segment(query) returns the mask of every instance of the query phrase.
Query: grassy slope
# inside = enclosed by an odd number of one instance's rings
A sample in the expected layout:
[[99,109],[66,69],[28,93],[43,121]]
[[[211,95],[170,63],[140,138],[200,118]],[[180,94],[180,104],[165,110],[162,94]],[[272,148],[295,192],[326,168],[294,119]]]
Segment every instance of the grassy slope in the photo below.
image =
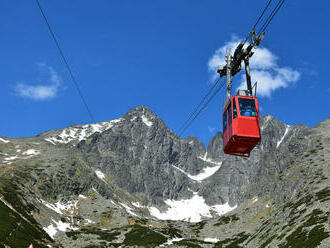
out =
[[48,235],[38,226],[27,221],[23,218],[17,213],[11,209],[2,202],[0,202],[0,247],[5,247],[4,245],[12,247],[23,247],[21,248],[27,247],[32,243],[37,247],[47,247],[45,243],[53,243]]
[[[0,173],[0,247],[5,247],[4,245],[11,247],[28,247],[32,242],[35,247],[47,247],[47,244],[51,244],[53,247],[57,247],[54,242],[42,228],[38,222],[34,218],[31,214],[31,212],[38,213],[38,209],[33,204],[29,203],[26,197],[26,193],[28,192],[28,179],[31,178],[31,173],[34,168],[27,164],[23,165],[18,164],[14,164],[10,166],[2,166]],[[6,205],[7,204],[12,207],[10,208]]]

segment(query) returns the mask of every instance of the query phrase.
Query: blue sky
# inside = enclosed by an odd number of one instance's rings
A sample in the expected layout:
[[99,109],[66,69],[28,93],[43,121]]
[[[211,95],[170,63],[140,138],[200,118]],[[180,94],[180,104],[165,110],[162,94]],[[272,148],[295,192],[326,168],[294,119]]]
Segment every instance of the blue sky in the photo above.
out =
[[[172,130],[176,132],[207,91],[212,80],[214,67],[210,63],[212,58],[220,60],[221,48],[246,36],[267,1],[175,0],[148,0],[135,1],[131,0],[111,1],[101,0],[91,1],[81,0],[63,1],[40,0],[51,24],[96,120],[101,121],[118,118],[135,106],[146,105],[159,115]],[[72,124],[91,123],[90,119],[74,87],[51,38],[34,0],[24,1],[13,0],[0,2],[0,73],[1,89],[0,93],[1,115],[0,136],[15,137],[33,136],[46,130],[62,128]],[[312,127],[329,116],[330,97],[329,70],[329,16],[327,12],[330,6],[326,0],[314,6],[307,0],[286,2],[270,26],[260,49],[253,74],[260,85],[259,100],[263,115],[270,114],[290,125],[301,123]],[[221,128],[221,112],[224,93],[222,92],[210,104],[184,135],[195,135],[205,143]],[[239,74],[232,83],[235,89],[241,84],[242,80]]]

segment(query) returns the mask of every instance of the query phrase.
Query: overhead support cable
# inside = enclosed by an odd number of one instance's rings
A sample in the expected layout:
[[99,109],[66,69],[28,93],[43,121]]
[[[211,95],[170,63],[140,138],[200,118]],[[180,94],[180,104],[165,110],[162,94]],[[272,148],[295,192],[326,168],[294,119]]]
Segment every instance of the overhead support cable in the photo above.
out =
[[282,6],[284,4],[285,0],[280,0],[275,7],[259,31],[258,34],[259,35],[264,32],[265,32],[265,31],[270,23],[278,12],[279,10]]
[[56,46],[61,57],[63,61],[65,66],[67,69],[69,73],[73,83],[76,88],[81,99],[90,117],[93,122],[96,122],[90,109],[84,97],[76,79],[67,60],[59,43],[52,28],[49,23],[47,18],[40,4],[39,0],[36,0],[36,2],[43,18],[50,33]]
[[220,78],[218,78],[213,84],[211,88],[210,88],[206,94],[200,102],[195,108],[184,123],[183,123],[178,132],[178,133],[182,133],[181,132],[184,128],[186,124],[190,121],[194,114],[198,111],[201,106],[205,101],[207,98],[212,92],[214,88],[218,85]]
[[[272,1],[273,0],[269,0],[267,4],[263,10],[262,13],[257,20],[252,29],[252,31],[254,31],[259,22],[262,18],[268,8]],[[245,42],[249,39],[249,35],[248,35],[245,40],[244,43],[247,43]]]
[[[214,87],[216,86],[217,86],[220,81],[220,77],[206,95],[203,99],[203,101],[198,105],[198,106],[185,123],[186,123],[183,127],[179,133],[179,137],[181,137],[186,130],[190,127],[193,122],[201,113],[207,106],[211,101],[219,92],[222,89],[226,82],[224,80],[217,88]],[[214,92],[213,93],[208,99],[207,97],[212,91]],[[202,102],[204,102],[207,98],[207,100],[202,106]],[[214,91],[213,90],[214,88],[216,89]]]

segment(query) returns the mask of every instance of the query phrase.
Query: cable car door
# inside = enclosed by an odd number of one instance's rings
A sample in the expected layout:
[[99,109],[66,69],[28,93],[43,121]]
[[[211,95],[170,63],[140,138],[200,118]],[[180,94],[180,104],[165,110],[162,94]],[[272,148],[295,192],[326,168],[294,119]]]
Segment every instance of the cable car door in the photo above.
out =
[[228,119],[228,136],[229,140],[231,139],[233,132],[233,128],[232,113],[232,107],[231,107],[232,105],[230,101],[228,108],[227,107]]

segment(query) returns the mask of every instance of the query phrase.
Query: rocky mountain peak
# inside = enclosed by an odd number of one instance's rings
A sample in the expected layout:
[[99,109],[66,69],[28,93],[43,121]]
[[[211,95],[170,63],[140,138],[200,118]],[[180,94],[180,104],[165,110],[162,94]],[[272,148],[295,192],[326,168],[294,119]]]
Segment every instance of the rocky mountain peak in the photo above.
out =
[[[236,230],[232,226],[238,225],[241,234],[242,225],[247,234],[262,224],[250,220],[264,221],[264,217],[269,219],[274,211],[288,212],[281,209],[282,202],[307,193],[301,188],[320,180],[325,184],[327,174],[321,174],[321,167],[328,171],[325,161],[329,161],[328,155],[330,118],[311,129],[303,125],[289,126],[269,114],[261,118],[262,143],[252,151],[250,158],[233,157],[223,154],[222,133],[218,132],[210,141],[207,147],[192,135],[182,140],[151,110],[145,106],[132,109],[120,118],[93,124],[75,125],[62,129],[46,132],[32,138],[12,139],[0,137],[0,208],[7,205],[28,216],[33,215],[47,233],[65,247],[76,247],[76,238],[85,243],[85,235],[100,233],[112,234],[112,228],[125,229],[116,239],[119,243],[123,241],[128,230],[135,232],[135,228],[144,228],[144,233],[151,231],[157,234],[161,229],[153,229],[151,222],[158,226],[174,225],[180,229],[178,233],[184,238],[215,237],[219,240],[229,238],[221,226],[230,231],[234,237]],[[25,211],[19,208],[26,203],[38,210]],[[205,233],[191,233],[195,228],[201,229]],[[96,238],[88,244],[99,244],[100,240]],[[201,247],[212,247],[208,244],[198,241]],[[305,183],[307,175],[311,175],[309,182]],[[243,247],[260,247],[254,244]],[[11,192],[20,192],[14,197]],[[228,213],[230,217],[219,216]],[[200,222],[195,225],[188,222]],[[75,235],[73,240],[70,235]]]
[[134,115],[139,115],[143,114],[155,116],[157,115],[148,107],[144,105],[143,105],[141,106],[140,106],[133,108],[127,112],[127,114]]
[[128,117],[132,118],[137,117],[143,117],[153,119],[159,119],[159,118],[151,109],[146,106],[142,105],[144,106],[137,107],[130,110],[123,116],[123,118]]
[[114,127],[127,124],[127,122],[142,122],[145,126],[151,127],[155,121],[165,125],[159,118],[152,110],[145,106],[140,106],[133,109],[129,111],[122,117],[117,119],[100,122],[92,124],[76,125],[78,124],[68,126],[68,127],[61,129],[49,131],[38,135],[38,137],[42,137],[48,142],[55,144],[65,144],[69,143],[74,145],[81,141],[86,139],[95,133],[101,133]]
[[268,125],[272,126],[281,125],[279,126],[283,126],[287,125],[285,124],[276,118],[271,115],[268,114],[260,118],[260,120],[261,130],[265,129]]

